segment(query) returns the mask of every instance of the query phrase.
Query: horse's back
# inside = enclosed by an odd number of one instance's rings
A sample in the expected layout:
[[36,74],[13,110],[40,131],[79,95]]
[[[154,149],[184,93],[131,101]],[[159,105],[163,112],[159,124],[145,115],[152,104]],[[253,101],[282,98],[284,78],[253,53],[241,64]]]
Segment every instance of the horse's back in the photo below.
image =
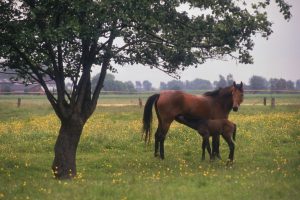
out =
[[206,118],[209,114],[209,108],[208,110],[209,104],[207,98],[186,93],[182,91],[172,90],[167,90],[160,93],[160,97],[157,102],[157,105],[159,112],[164,113],[164,112],[171,116],[171,117],[175,117],[178,115],[182,115],[190,117],[195,117]]

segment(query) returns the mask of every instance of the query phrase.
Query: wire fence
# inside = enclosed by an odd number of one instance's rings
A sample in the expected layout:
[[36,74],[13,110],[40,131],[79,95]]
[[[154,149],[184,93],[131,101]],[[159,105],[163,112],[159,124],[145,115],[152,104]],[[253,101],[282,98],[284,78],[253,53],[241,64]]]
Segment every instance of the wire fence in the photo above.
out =
[[[247,106],[252,105],[262,105],[274,107],[278,105],[300,105],[300,90],[245,90],[245,96],[244,100],[243,105]],[[149,96],[155,93],[159,93],[159,91],[142,91],[138,92],[118,91],[102,91],[98,101],[98,106],[137,106],[142,107],[146,101]],[[10,105],[19,107],[24,106],[50,105],[45,94],[46,93],[34,92],[0,92],[0,106]],[[196,95],[200,95],[207,91],[201,90],[193,90],[185,92],[191,93]]]
[[[300,90],[244,90],[244,93],[249,94],[300,94]],[[160,90],[154,90],[150,91],[101,91],[101,94],[108,95],[113,94],[113,95],[117,94],[118,95],[140,95],[151,94],[160,92]],[[21,91],[5,92],[1,92],[0,90],[0,95],[45,95],[45,92],[27,92]],[[184,90],[184,91],[195,94],[201,94],[207,92],[207,90]],[[56,94],[55,90],[54,92],[51,92],[55,95]]]

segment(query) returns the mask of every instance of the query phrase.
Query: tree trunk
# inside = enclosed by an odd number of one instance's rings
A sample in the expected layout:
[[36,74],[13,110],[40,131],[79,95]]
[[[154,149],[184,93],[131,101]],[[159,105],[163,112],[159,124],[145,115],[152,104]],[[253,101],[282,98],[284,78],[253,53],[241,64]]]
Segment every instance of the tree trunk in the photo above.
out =
[[78,118],[70,120],[61,120],[61,126],[54,150],[55,152],[55,157],[52,165],[52,169],[56,178],[61,179],[67,179],[72,178],[76,176],[76,152],[77,148],[83,128],[84,122]]

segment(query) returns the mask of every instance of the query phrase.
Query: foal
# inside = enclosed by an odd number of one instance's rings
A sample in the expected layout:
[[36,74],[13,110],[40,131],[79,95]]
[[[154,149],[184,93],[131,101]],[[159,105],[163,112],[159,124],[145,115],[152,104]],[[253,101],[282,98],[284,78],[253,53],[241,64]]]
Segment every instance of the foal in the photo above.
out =
[[176,117],[177,121],[184,124],[193,129],[197,130],[200,135],[201,135],[203,139],[202,144],[202,160],[205,160],[205,148],[207,148],[207,150],[210,156],[210,159],[212,159],[212,155],[210,146],[209,141],[209,137],[212,136],[217,136],[221,134],[227,143],[229,147],[230,151],[229,156],[230,163],[231,162],[233,161],[235,144],[234,145],[233,139],[235,142],[236,128],[236,124],[233,123],[227,119],[204,120],[194,119],[188,119],[181,115],[180,115]]

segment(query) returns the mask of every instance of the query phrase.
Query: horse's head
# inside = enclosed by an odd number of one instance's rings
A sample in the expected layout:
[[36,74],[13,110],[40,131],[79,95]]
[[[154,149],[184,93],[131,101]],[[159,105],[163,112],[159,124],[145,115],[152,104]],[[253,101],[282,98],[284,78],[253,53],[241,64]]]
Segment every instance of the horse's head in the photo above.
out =
[[244,95],[243,85],[242,81],[240,84],[235,84],[237,83],[233,82],[232,90],[233,106],[232,108],[234,112],[238,111],[238,109],[240,105],[243,101]]

